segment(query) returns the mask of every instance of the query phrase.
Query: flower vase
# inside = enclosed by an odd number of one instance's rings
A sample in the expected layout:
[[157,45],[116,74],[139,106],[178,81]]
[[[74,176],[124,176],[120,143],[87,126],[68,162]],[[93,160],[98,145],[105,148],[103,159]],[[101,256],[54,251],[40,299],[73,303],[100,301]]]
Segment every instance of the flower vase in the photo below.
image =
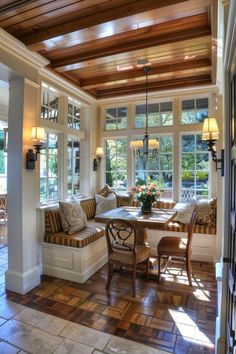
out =
[[152,209],[152,202],[149,200],[145,200],[147,201],[143,201],[141,205],[141,212],[144,213],[151,213]]

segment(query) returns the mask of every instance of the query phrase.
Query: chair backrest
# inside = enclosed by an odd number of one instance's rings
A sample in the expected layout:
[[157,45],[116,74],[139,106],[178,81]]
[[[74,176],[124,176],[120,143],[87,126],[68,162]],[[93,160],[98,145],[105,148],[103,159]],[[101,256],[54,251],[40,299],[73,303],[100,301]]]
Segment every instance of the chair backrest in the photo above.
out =
[[191,250],[193,234],[196,218],[196,209],[194,210],[189,223],[188,224],[187,228],[188,230],[187,239],[188,237],[187,244],[187,252],[189,253]]
[[112,219],[107,222],[105,231],[106,235],[106,239],[108,248],[108,252],[109,254],[113,252],[124,252],[135,253],[136,239],[136,230],[134,226],[129,222],[125,220],[121,219]]
[[5,194],[1,195],[0,196],[0,209],[1,209],[5,211],[7,211],[7,195]]

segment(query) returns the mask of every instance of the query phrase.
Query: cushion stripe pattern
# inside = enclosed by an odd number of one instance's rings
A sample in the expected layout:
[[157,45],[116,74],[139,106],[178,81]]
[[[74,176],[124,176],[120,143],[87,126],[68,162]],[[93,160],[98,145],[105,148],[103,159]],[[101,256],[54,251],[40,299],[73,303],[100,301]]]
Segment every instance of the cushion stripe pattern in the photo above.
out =
[[[187,232],[187,224],[183,224],[176,222],[170,222],[165,228],[166,231],[181,232]],[[216,234],[216,228],[211,226],[210,228],[210,226],[195,224],[194,231],[194,233],[209,234]]]
[[63,232],[59,232],[52,234],[50,233],[45,235],[45,242],[55,244],[72,247],[81,248],[82,248],[102,237],[104,237],[105,233],[104,226],[103,227],[97,226],[99,227],[94,227],[93,225],[89,225],[86,227],[78,233],[71,235],[67,235]]
[[58,232],[62,230],[61,222],[60,221],[59,210],[57,209],[53,209],[51,210],[45,211],[45,232],[48,233],[53,233]]
[[96,203],[94,198],[90,198],[92,199],[82,200],[81,199],[80,204],[84,211],[86,215],[88,220],[93,219],[95,215],[96,209]]

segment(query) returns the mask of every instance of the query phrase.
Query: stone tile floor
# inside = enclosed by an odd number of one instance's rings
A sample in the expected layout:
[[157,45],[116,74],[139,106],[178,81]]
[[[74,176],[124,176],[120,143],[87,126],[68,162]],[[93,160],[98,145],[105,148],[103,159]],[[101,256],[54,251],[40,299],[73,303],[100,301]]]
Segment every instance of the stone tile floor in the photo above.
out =
[[52,353],[57,354],[98,354],[102,353],[155,354],[165,353],[164,351],[157,349],[125,339],[120,338],[107,333],[101,332],[85,326],[75,323],[38,311],[8,300],[5,293],[4,280],[4,274],[7,267],[7,246],[0,248],[0,329],[0,354],[21,354],[25,353],[44,354]]

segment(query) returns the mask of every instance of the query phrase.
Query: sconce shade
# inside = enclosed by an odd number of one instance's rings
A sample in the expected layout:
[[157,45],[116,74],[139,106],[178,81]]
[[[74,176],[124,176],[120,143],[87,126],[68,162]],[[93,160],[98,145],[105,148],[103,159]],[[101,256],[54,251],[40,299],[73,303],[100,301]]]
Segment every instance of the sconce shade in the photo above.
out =
[[96,156],[102,157],[103,155],[104,157],[104,152],[103,147],[97,147],[96,150]]
[[208,118],[205,118],[203,126],[202,135],[202,140],[206,141],[213,140],[215,140],[214,141],[219,139],[219,130],[216,118],[212,117]]
[[44,128],[35,126],[33,127],[32,128],[31,135],[31,139],[37,141],[44,141],[45,139],[45,132]]

